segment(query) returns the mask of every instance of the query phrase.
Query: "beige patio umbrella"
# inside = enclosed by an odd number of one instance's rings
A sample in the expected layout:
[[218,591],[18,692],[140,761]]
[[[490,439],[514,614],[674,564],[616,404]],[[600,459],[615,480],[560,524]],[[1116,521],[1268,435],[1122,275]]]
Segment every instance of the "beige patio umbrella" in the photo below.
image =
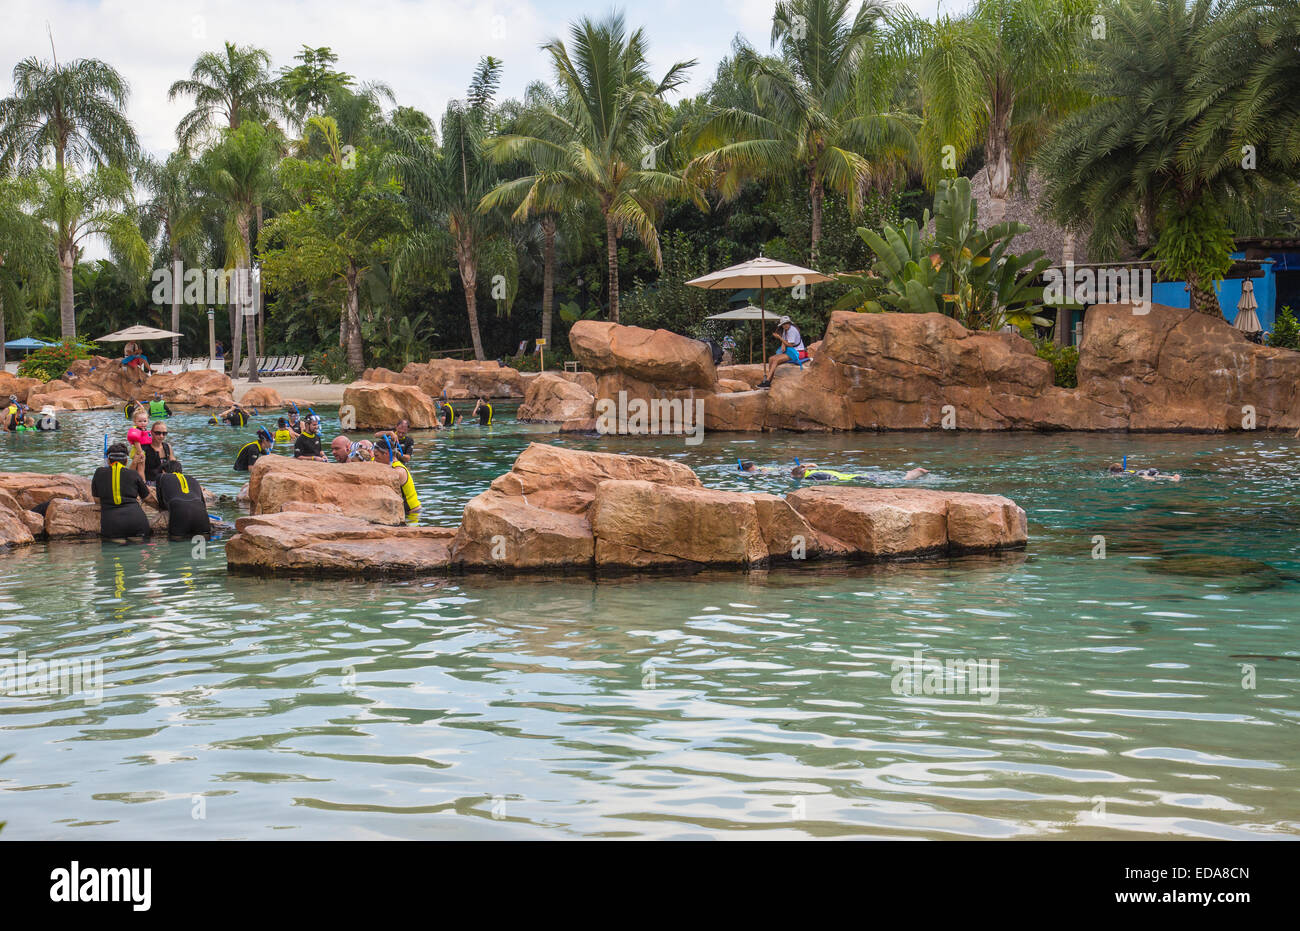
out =
[[135,325],[95,339],[95,342],[119,342],[142,341],[178,337],[184,334],[177,332],[151,327]]
[[1242,294],[1237,306],[1238,313],[1233,323],[1233,327],[1247,333],[1258,333],[1262,331],[1262,327],[1258,319],[1256,312],[1258,305],[1254,295],[1253,282],[1249,279],[1244,279],[1242,285]]
[[797,266],[760,255],[755,259],[687,281],[686,284],[705,289],[759,289],[760,297],[759,317],[763,322],[763,357],[766,362],[765,289],[771,287],[777,288],[794,287],[803,284],[827,283],[835,280],[817,271]]

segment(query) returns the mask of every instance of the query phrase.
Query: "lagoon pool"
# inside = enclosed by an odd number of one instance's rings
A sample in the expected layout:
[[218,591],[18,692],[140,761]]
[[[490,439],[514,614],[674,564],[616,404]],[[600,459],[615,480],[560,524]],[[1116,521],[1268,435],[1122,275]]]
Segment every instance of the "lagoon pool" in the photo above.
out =
[[[197,554],[189,544],[45,543],[0,555],[0,660],[76,660],[102,664],[102,695],[0,695],[0,839],[144,839],[738,837],[1017,838],[1293,838],[1300,834],[1300,534],[1300,442],[1284,436],[1170,436],[986,434],[707,435],[698,447],[670,437],[583,439],[513,422],[508,408],[496,426],[418,435],[414,472],[427,523],[448,523],[530,440],[678,458],[712,487],[789,491],[785,478],[739,476],[736,457],[787,466],[794,456],[839,470],[931,468],[925,486],[1007,494],[1029,513],[1028,550],[1000,557],[610,580],[471,577],[412,582],[289,581],[227,576],[221,540]],[[59,434],[0,437],[0,469],[92,473],[106,432],[125,429],[120,412],[65,413]],[[176,452],[213,493],[233,495],[245,479],[229,465],[252,431],[206,425],[204,415],[182,414],[169,421]],[[899,694],[894,662],[922,655],[999,663],[996,702],[961,694]],[[1101,467],[1127,453],[1130,463],[1183,473],[1179,485],[1108,478]]]

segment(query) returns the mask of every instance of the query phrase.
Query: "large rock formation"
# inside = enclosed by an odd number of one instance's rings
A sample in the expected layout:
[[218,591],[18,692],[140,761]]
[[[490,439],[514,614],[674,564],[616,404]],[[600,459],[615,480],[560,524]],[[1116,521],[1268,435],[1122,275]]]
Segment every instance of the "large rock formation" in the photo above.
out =
[[91,485],[89,478],[67,473],[50,474],[26,472],[2,472],[0,476],[0,489],[12,496],[22,508],[29,509],[39,506],[56,498],[63,498],[88,502],[92,500],[90,491]]
[[7,491],[0,489],[0,549],[34,543],[35,535],[43,529],[43,522],[38,515],[22,507],[14,497]]
[[15,396],[20,403],[30,406],[28,399],[29,393],[33,390],[41,391],[43,384],[39,379],[23,377],[19,377],[6,371],[0,371],[0,402],[6,401],[10,396]]
[[348,385],[343,394],[343,406],[352,408],[355,419],[355,428],[363,430],[393,429],[400,420],[407,419],[412,429],[429,429],[437,426],[437,404],[418,387],[396,383],[358,381]]
[[[167,403],[207,409],[223,409],[233,404],[234,388],[232,380],[223,372],[212,370],[193,370],[174,374],[163,373],[152,375],[133,398],[148,400],[156,390]],[[245,400],[247,406],[258,406]]]
[[376,578],[428,575],[447,568],[454,529],[422,526],[382,527],[353,517],[316,513],[306,514],[289,511],[278,514],[240,518],[226,548],[228,567],[236,572],[272,575],[340,575]]
[[484,397],[491,399],[521,398],[524,393],[522,379],[518,371],[491,361],[478,362],[449,359],[434,359],[427,363],[412,363],[403,368],[402,376],[412,379],[431,398],[447,398],[451,400],[460,400]]
[[702,342],[663,330],[652,330],[584,319],[574,324],[569,334],[570,345],[576,357],[597,378],[597,398],[616,399],[619,391],[626,391],[629,398],[691,397],[716,392],[718,378],[710,349]]
[[515,415],[520,422],[540,422],[561,423],[566,421],[582,419],[595,419],[595,399],[593,393],[578,382],[553,373],[543,373],[529,379],[524,400]]
[[268,386],[260,385],[252,385],[247,388],[239,400],[240,404],[249,408],[270,410],[282,408],[286,405],[284,400],[276,389]]
[[279,513],[294,504],[335,505],[346,515],[379,524],[396,525],[405,522],[405,513],[400,489],[403,479],[399,471],[378,463],[338,463],[298,460],[270,454],[259,459],[250,471],[249,489],[250,511],[254,515]]
[[47,407],[57,410],[87,410],[104,409],[118,406],[119,401],[108,396],[98,389],[90,387],[74,387],[63,381],[56,379],[32,389],[28,395],[27,403],[30,408],[38,411]]

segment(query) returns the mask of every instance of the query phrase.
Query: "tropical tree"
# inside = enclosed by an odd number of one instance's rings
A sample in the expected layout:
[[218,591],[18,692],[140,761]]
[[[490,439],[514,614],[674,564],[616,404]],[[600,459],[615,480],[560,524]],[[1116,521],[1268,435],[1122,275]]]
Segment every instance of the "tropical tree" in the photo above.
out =
[[349,88],[354,82],[353,76],[334,69],[339,57],[328,47],[312,48],[303,44],[301,51],[293,58],[301,63],[291,68],[286,66],[280,69],[281,95],[297,125],[303,125],[309,116],[322,114],[333,96],[339,91]]
[[[196,189],[195,164],[183,149],[173,153],[164,163],[152,158],[143,159],[137,170],[137,179],[149,197],[141,206],[149,227],[154,227],[171,260],[168,274],[173,276],[171,282],[171,312],[170,329],[180,332],[181,320],[180,307],[182,295],[181,281],[175,278],[174,271],[187,256],[193,257],[202,230],[203,220],[210,206]],[[172,356],[175,360],[179,354],[179,337],[172,337]]]
[[[379,155],[372,149],[360,150],[346,162],[337,140],[337,129],[328,117],[311,117],[310,122],[331,141],[329,157],[314,160],[284,159],[278,167],[279,181],[296,207],[271,218],[261,235],[262,265],[269,284],[282,288],[302,283],[318,294],[341,285],[342,296],[340,340],[346,351],[349,367],[358,373],[365,367],[362,320],[360,313],[361,294],[369,276],[388,259],[397,237],[404,229],[404,212],[398,183],[383,171]],[[412,324],[407,323],[404,332],[399,322],[399,333],[410,333]]]
[[771,182],[796,179],[807,188],[812,216],[809,256],[815,262],[821,237],[824,200],[828,189],[842,195],[856,215],[868,184],[885,182],[917,154],[913,118],[895,106],[898,64],[887,44],[888,6],[873,0],[861,4],[856,14],[849,17],[850,0],[784,0],[776,5],[771,40],[781,48],[780,56],[764,56],[742,43],[738,48],[732,64],[740,83],[748,86],[734,96],[753,102],[724,107],[705,120],[695,142],[705,153],[696,158],[694,166],[712,172],[724,198],[734,198],[748,179]]
[[138,227],[131,178],[121,169],[100,165],[81,175],[66,168],[40,168],[26,179],[26,199],[33,207],[33,215],[46,225],[54,242],[59,270],[61,306],[61,330],[65,339],[76,338],[76,314],[64,312],[63,302],[74,295],[74,273],[84,241],[93,237],[102,237],[122,264],[138,275],[143,275],[148,267],[149,251]]
[[517,286],[517,259],[502,210],[482,210],[479,205],[501,179],[495,163],[485,152],[501,62],[488,56],[479,63],[470,86],[467,101],[449,103],[441,122],[442,147],[438,147],[431,135],[394,126],[386,134],[391,147],[387,163],[402,186],[416,227],[396,259],[399,275],[406,274],[413,261],[438,261],[449,252],[454,256],[464,293],[472,343],[477,360],[485,359],[477,309],[478,271],[486,263],[505,278],[506,294],[500,298],[509,303]]
[[[233,266],[237,273],[236,278],[241,284],[249,282],[253,255],[252,229],[256,211],[270,195],[275,183],[274,171],[276,154],[271,136],[259,123],[250,121],[234,129],[225,131],[220,141],[201,158],[200,163],[204,186],[226,207],[225,242],[228,268]],[[241,358],[240,341],[246,312],[241,302],[231,301],[232,372],[238,372]],[[257,369],[256,327],[249,323],[248,330],[249,381],[259,381]]]
[[6,311],[15,311],[22,307],[28,294],[34,292],[39,293],[43,287],[54,280],[49,232],[38,219],[21,208],[22,192],[12,180],[0,177],[0,368],[5,361],[3,345],[6,340]]
[[269,71],[271,60],[269,52],[252,46],[239,47],[226,41],[223,52],[202,53],[195,61],[189,78],[174,82],[167,93],[169,101],[182,97],[193,97],[194,107],[178,124],[176,134],[181,147],[190,149],[205,136],[219,128],[237,129],[246,119],[263,123],[286,112],[281,97],[281,84]]
[[1269,178],[1267,161],[1251,168],[1238,150],[1231,158],[1232,124],[1221,124],[1207,132],[1202,118],[1209,104],[1229,92],[1234,78],[1214,55],[1222,8],[1213,0],[1125,0],[1103,4],[1107,40],[1089,44],[1094,64],[1081,77],[1081,86],[1093,102],[1065,118],[1041,152],[1047,205],[1066,225],[1091,225],[1094,253],[1114,253],[1134,238],[1142,249],[1150,248],[1166,277],[1187,280],[1192,308],[1214,316],[1221,313],[1212,285],[1229,268],[1232,239],[1221,205],[1234,198],[1247,203]]
[[[45,177],[45,191],[91,193],[96,183],[75,179],[68,172],[85,165],[125,166],[139,148],[133,128],[124,113],[129,92],[128,84],[116,70],[98,59],[78,59],[65,65],[27,57],[13,68],[14,94],[0,101],[0,169],[35,170],[51,160],[57,178]],[[72,277],[76,251],[64,251],[77,237],[78,217],[56,210],[61,219],[54,241],[59,250],[61,327],[64,337],[75,337],[76,325]],[[63,208],[69,208],[79,197],[64,199]]]
[[695,60],[675,62],[658,82],[650,77],[644,30],[628,31],[621,13],[612,13],[599,22],[584,17],[570,28],[570,45],[557,38],[543,47],[551,55],[558,95],[528,113],[517,132],[498,136],[490,144],[494,161],[520,161],[540,168],[495,191],[485,206],[519,204],[514,215],[526,218],[535,208],[544,211],[559,198],[589,204],[604,221],[609,297],[609,319],[619,320],[618,237],[629,228],[650,253],[657,267],[662,263],[656,223],[659,204],[668,199],[691,199],[707,210],[702,192],[681,173],[658,168],[658,156],[668,145],[664,95],[682,84]]
[[937,177],[953,174],[972,149],[983,144],[984,169],[989,181],[989,216],[994,223],[1004,218],[1012,182],[1063,115],[1083,103],[1074,79],[1087,50],[1103,44],[1100,40],[1085,47],[1079,41],[1084,29],[1092,29],[1095,0],[977,0],[969,13],[958,17],[940,16],[936,23],[921,27],[918,74],[924,110],[923,173],[932,186]]

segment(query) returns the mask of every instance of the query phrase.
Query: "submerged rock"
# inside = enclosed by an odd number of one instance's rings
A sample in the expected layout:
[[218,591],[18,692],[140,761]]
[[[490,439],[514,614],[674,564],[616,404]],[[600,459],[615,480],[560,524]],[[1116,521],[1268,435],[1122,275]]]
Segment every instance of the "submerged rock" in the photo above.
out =
[[1237,591],[1258,591],[1279,586],[1295,578],[1264,562],[1236,556],[1191,553],[1187,554],[1165,554],[1154,560],[1145,561],[1140,565],[1149,572],[1198,578],[1231,580],[1230,588]]

